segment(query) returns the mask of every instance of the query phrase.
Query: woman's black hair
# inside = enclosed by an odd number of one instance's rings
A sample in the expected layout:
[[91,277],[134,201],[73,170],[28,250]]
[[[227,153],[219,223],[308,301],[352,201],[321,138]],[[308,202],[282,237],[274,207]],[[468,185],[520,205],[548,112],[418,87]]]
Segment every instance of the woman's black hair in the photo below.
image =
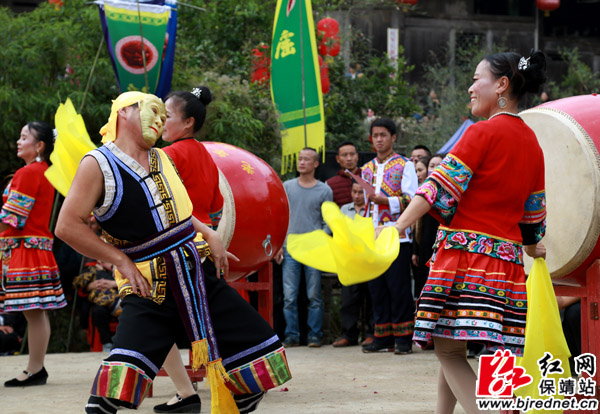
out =
[[418,158],[416,162],[415,163],[415,167],[416,169],[416,164],[420,163],[419,162],[423,163],[426,167],[427,169],[429,165],[429,162],[432,157],[428,156],[424,156],[419,158]]
[[539,93],[543,85],[546,81],[546,60],[543,51],[532,51],[530,58],[521,57],[518,53],[511,52],[497,53],[488,55],[484,59],[489,62],[491,72],[497,79],[506,76],[510,82],[510,94],[515,98],[519,99],[527,93]]
[[183,119],[186,119],[190,117],[194,117],[194,133],[200,130],[204,123],[206,116],[206,107],[212,100],[212,95],[210,89],[205,86],[197,86],[190,91],[178,91],[172,92],[166,97],[165,101],[172,98],[180,101],[180,108],[183,114]]
[[42,121],[34,121],[28,123],[27,126],[32,133],[36,140],[44,143],[44,151],[40,156],[50,164],[50,155],[53,151],[54,147],[54,136],[53,129],[46,123]]

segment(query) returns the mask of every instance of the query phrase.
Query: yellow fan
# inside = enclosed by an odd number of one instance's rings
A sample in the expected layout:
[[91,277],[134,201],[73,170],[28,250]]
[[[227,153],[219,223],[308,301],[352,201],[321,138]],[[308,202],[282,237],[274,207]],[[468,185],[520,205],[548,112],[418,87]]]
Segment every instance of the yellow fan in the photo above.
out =
[[81,160],[85,154],[96,147],[92,142],[88,134],[82,117],[76,111],[70,99],[67,99],[64,104],[60,104],[55,115],[55,124],[58,135],[55,142],[54,149],[50,157],[52,164],[45,173],[46,177],[55,188],[58,191],[64,196],[66,196],[73,180],[78,167]]
[[287,239],[287,251],[297,261],[325,272],[336,273],[341,283],[346,286],[371,280],[381,275],[388,269],[399,253],[400,245],[397,231],[392,228],[386,228],[375,241],[373,224],[371,219],[358,216],[352,219],[343,214],[334,202],[325,202],[322,206],[323,218],[332,231],[333,237],[328,235],[324,230],[318,230],[304,234],[290,234]]

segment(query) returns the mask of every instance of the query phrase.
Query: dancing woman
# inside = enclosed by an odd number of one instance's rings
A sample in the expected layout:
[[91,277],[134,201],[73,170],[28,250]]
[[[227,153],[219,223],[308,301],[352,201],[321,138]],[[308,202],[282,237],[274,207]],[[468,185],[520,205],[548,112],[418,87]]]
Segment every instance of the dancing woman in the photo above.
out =
[[545,249],[540,242],[545,232],[544,157],[535,135],[518,114],[518,100],[527,92],[537,93],[545,80],[545,58],[542,52],[535,52],[527,59],[515,53],[500,53],[487,56],[477,66],[469,92],[473,115],[488,119],[471,126],[454,148],[419,189],[415,197],[395,225],[400,233],[428,211],[441,222],[435,245],[430,274],[419,299],[413,340],[422,345],[432,338],[440,365],[436,414],[452,413],[457,400],[468,413],[478,413],[475,395],[476,376],[466,359],[466,341],[479,341],[491,348],[509,349],[519,357],[523,353],[527,303],[522,251],[533,257],[545,257]]

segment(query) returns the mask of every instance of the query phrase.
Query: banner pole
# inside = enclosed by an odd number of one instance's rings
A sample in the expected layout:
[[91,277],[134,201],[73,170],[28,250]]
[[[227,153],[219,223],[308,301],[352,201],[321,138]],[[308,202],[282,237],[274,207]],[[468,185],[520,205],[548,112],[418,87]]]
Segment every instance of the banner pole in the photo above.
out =
[[302,11],[302,0],[299,0],[300,32],[300,38],[301,60],[302,87],[302,98],[303,114],[304,136],[304,148],[308,147],[307,140],[307,132],[306,109],[305,79],[304,57],[303,36]]
[[91,81],[95,67],[97,63],[104,41],[104,37],[102,34],[101,39],[101,41],[98,48],[92,67],[90,71],[84,92],[81,104],[78,111],[81,115],[85,102],[86,98],[91,82]]
[[141,52],[144,70],[145,82],[145,89],[147,89],[143,92],[149,92],[149,83],[148,79],[147,66],[145,54],[145,47],[142,26],[142,21],[141,16],[140,5],[139,0],[137,0],[138,19],[140,28],[141,48]]

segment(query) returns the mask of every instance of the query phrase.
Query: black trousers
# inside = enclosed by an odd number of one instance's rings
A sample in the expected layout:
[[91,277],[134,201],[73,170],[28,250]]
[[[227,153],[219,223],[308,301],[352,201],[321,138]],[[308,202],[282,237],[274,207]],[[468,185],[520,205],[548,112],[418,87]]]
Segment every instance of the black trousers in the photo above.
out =
[[358,324],[361,319],[361,313],[366,336],[372,336],[374,327],[372,303],[369,291],[368,283],[361,283],[356,285],[342,286],[341,293],[341,314],[342,336],[352,343],[357,343],[359,336],[359,328]]
[[101,344],[106,344],[112,342],[110,327],[110,323],[112,315],[109,308],[104,306],[100,306],[96,304],[92,304],[91,311],[91,317],[93,325],[97,328],[100,338]]
[[411,286],[410,260],[412,255],[410,243],[401,243],[400,253],[387,271],[377,278],[368,282],[369,289],[373,305],[373,311],[375,323],[375,336],[376,340],[392,343],[394,339],[399,342],[411,342],[414,329],[414,314],[415,306]]

